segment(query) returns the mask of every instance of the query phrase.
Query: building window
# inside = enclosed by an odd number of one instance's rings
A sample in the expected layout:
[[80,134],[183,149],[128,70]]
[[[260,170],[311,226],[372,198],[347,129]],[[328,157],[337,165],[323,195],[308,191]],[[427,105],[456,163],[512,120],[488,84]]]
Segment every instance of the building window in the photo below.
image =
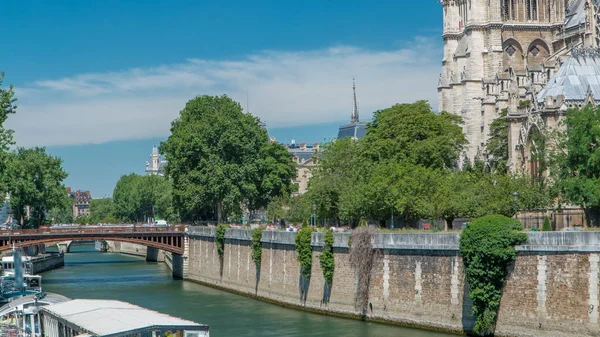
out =
[[503,0],[502,3],[502,9],[503,19],[506,20],[515,20],[516,16],[516,3],[515,5],[516,0]]
[[537,21],[538,19],[538,3],[537,5],[538,0],[525,0],[526,8],[526,12],[527,20],[532,20]]

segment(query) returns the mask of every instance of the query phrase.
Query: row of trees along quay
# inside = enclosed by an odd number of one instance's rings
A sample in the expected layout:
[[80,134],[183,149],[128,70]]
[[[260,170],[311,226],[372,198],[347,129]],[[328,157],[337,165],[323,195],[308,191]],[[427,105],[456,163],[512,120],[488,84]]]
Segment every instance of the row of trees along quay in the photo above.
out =
[[[401,227],[413,227],[419,219],[440,220],[444,225],[433,229],[450,229],[454,218],[478,218],[492,213],[512,217],[519,210],[560,208],[564,205],[579,205],[584,209],[588,226],[596,226],[599,220],[600,200],[600,159],[598,134],[599,108],[589,107],[567,111],[562,129],[557,130],[540,130],[534,135],[538,150],[532,159],[537,161],[539,169],[535,174],[508,171],[508,127],[505,110],[491,125],[489,139],[481,157],[472,162],[461,156],[467,143],[461,127],[462,118],[444,112],[435,113],[426,101],[397,105],[375,112],[363,139],[337,139],[322,145],[322,150],[316,154],[317,166],[313,169],[307,193],[293,197],[296,186],[291,182],[296,173],[292,156],[282,145],[271,141],[257,118],[243,111],[240,104],[225,96],[198,96],[189,101],[171,125],[171,134],[159,148],[168,161],[165,177],[130,174],[122,176],[115,188],[112,199],[92,200],[91,217],[75,220],[83,223],[108,222],[138,222],[157,217],[172,222],[200,223],[205,222],[238,222],[244,211],[266,210],[269,221],[317,224],[331,226],[356,225],[367,219],[385,226],[392,222]],[[23,204],[34,205],[36,200],[29,199]],[[459,158],[464,164],[459,168]],[[41,165],[46,169],[52,165]]]

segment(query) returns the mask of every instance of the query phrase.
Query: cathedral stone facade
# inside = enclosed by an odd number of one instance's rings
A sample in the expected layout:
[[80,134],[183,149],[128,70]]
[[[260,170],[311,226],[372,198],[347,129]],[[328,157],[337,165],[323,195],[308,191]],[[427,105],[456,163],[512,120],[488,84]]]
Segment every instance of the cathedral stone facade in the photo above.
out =
[[[564,98],[547,90],[542,93],[548,83],[570,57],[576,49],[599,47],[599,14],[600,0],[442,0],[444,54],[438,88],[439,111],[446,111],[461,116],[464,121],[463,128],[469,142],[466,153],[469,159],[485,158],[485,147],[491,122],[500,116],[501,111],[506,109],[510,123],[509,140],[509,164],[512,170],[520,169],[531,170],[532,166],[526,164],[531,158],[532,145],[530,133],[540,127],[556,127],[566,106],[581,104],[576,102],[564,104]],[[588,53],[579,53],[577,57],[596,57]]]

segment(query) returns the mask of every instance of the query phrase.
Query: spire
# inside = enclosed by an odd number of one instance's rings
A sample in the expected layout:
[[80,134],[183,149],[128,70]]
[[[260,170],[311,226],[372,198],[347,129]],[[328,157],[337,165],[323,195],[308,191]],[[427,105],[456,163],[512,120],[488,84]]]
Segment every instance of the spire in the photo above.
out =
[[353,77],[353,112],[351,118],[351,122],[354,123],[359,122],[359,114],[357,101],[356,96],[356,91],[355,80]]

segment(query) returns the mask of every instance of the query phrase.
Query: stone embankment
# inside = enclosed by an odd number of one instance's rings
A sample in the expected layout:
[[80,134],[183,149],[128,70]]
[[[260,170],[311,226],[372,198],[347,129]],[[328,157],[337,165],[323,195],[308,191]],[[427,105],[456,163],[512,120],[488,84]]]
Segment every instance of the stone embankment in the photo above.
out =
[[[542,336],[565,337],[599,335],[599,300],[600,232],[531,232],[527,244],[517,247],[519,252],[516,262],[511,266],[502,299],[496,333],[500,336]],[[295,233],[263,231],[261,268],[257,269],[251,257],[251,230],[227,229],[223,257],[219,257],[215,244],[214,228],[190,226],[186,240],[186,251],[179,266],[185,279],[218,288],[251,296],[283,305],[337,315],[363,317],[355,305],[357,277],[350,263],[348,251],[349,234],[334,234],[335,271],[329,303],[324,302],[325,284],[318,257],[322,249],[324,237],[322,233],[313,233],[312,241],[313,251],[312,273],[305,302],[300,299],[301,272],[295,248]],[[374,237],[373,246],[378,252],[371,274],[368,308],[363,318],[378,321],[456,332],[469,331],[474,324],[462,260],[458,250],[460,235],[456,233],[433,234],[379,234]]]

